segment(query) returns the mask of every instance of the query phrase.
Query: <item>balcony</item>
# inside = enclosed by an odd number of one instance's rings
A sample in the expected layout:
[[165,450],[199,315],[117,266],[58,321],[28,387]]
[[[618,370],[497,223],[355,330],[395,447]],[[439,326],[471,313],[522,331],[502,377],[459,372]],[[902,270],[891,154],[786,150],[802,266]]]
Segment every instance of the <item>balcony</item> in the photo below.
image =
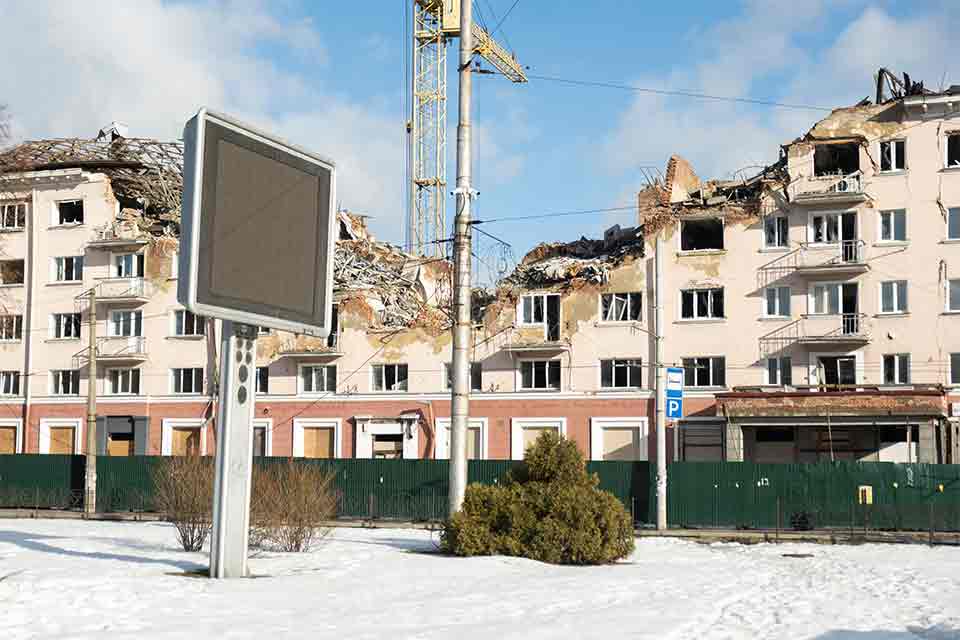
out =
[[88,301],[94,292],[98,303],[138,305],[148,302],[150,297],[150,288],[144,278],[140,277],[132,278],[110,278],[102,279],[91,289],[84,292],[76,297],[77,302]]
[[798,183],[793,190],[793,202],[798,205],[850,205],[864,202],[869,198],[863,189],[862,173],[857,171],[849,174],[824,177],[810,178]]
[[133,223],[115,223],[94,230],[94,238],[87,243],[88,248],[105,250],[120,249],[135,249],[148,244],[147,239],[141,236],[139,229]]
[[761,358],[767,358],[779,353],[794,345],[802,345],[812,347],[836,347],[857,348],[868,344],[871,339],[868,323],[868,315],[859,313],[846,313],[834,315],[807,315],[760,337],[759,342]]
[[829,277],[844,278],[859,275],[868,271],[870,267],[866,257],[866,243],[862,240],[845,240],[837,243],[821,244],[800,243],[799,247],[761,266],[758,270],[758,286],[763,288],[775,281],[793,274],[811,278]]
[[[120,364],[127,363],[132,364],[146,361],[148,357],[146,345],[146,338],[142,336],[105,336],[97,339],[96,348],[98,364]],[[80,368],[89,363],[89,346],[73,356],[74,368]]]
[[344,351],[340,348],[339,333],[332,333],[326,339],[315,338],[308,336],[295,336],[286,340],[281,344],[276,354],[280,357],[331,360],[342,356]]

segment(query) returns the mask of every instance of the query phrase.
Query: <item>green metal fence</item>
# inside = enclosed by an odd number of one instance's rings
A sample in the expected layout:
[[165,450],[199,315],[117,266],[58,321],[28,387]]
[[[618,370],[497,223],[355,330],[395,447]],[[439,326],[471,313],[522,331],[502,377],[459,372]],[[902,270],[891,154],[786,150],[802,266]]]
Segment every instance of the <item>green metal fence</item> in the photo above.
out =
[[84,456],[20,454],[16,455],[0,455],[0,508],[77,509],[82,507],[85,461]]

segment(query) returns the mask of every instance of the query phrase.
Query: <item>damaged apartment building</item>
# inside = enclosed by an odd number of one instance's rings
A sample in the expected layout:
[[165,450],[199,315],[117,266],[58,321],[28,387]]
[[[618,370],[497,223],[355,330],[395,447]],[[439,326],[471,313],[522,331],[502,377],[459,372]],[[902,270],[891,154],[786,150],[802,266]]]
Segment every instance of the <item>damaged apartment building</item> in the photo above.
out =
[[[85,448],[85,401],[89,384],[97,385],[98,453],[105,455],[209,455],[215,450],[219,324],[183,309],[176,299],[183,147],[178,143],[128,137],[124,126],[114,123],[94,138],[28,141],[0,154],[0,297],[0,405],[0,453],[82,453]],[[614,228],[602,239],[541,245],[491,291],[476,291],[469,452],[475,458],[520,458],[527,443],[547,429],[572,437],[593,458],[647,459],[648,349],[644,244],[638,228]],[[341,212],[335,260],[335,332],[325,339],[261,330],[257,343],[255,448],[258,455],[313,457],[444,458],[449,448],[450,295],[452,267],[448,261],[411,255],[370,236],[363,218]],[[97,378],[89,379],[89,322],[96,321]]]
[[671,158],[664,177],[639,193],[640,219],[649,247],[659,233],[664,249],[665,361],[684,366],[686,381],[685,419],[679,423],[675,454],[686,460],[747,460],[761,462],[803,462],[843,460],[959,462],[956,418],[960,415],[960,85],[936,92],[882,69],[877,77],[877,98],[834,110],[803,135],[782,146],[780,160],[747,180],[700,180],[689,163],[678,157]]

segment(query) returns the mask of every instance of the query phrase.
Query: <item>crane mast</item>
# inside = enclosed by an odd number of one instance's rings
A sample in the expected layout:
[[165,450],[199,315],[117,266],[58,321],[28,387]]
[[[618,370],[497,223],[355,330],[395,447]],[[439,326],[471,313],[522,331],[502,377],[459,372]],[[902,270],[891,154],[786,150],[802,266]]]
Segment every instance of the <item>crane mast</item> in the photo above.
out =
[[[411,81],[411,112],[408,124],[409,190],[406,236],[406,249],[411,253],[426,256],[444,256],[442,242],[447,230],[446,211],[447,60],[446,47],[448,42],[460,35],[460,0],[413,0]],[[475,53],[492,65],[498,72],[514,82],[526,82],[527,78],[520,64],[480,26],[474,23],[472,30]]]

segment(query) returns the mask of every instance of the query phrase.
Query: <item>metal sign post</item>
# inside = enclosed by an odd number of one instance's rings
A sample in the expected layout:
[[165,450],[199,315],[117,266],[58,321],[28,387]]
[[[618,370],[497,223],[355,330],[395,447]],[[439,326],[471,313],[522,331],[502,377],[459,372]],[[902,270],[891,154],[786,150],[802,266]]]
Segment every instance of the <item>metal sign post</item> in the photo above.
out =
[[210,576],[214,578],[243,577],[247,575],[247,552],[249,529],[249,509],[252,478],[252,451],[256,361],[256,327],[224,320],[221,341],[221,355],[220,404],[217,419],[216,467],[210,559]]

